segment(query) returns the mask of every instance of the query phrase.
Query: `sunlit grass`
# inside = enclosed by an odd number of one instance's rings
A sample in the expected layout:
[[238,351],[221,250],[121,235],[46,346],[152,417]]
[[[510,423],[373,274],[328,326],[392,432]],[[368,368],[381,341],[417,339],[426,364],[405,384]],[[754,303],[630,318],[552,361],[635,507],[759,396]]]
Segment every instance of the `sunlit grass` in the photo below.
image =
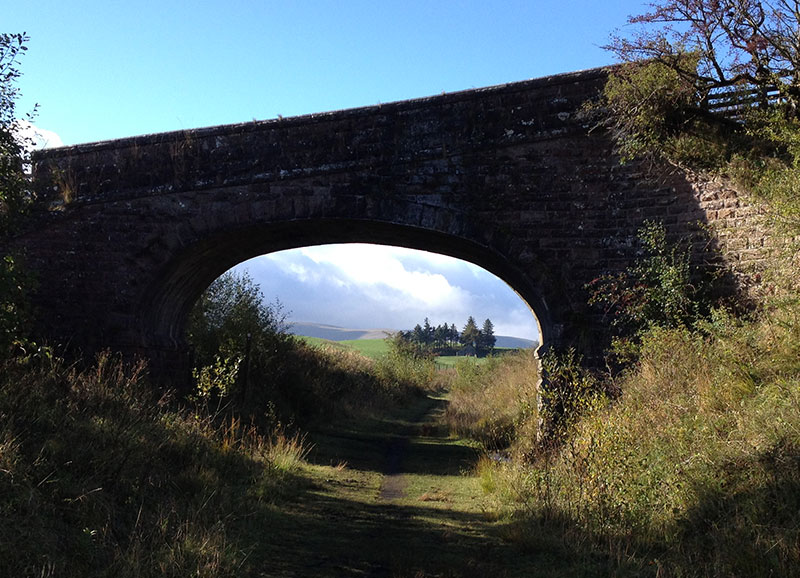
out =
[[457,363],[455,373],[450,375],[449,387],[450,399],[444,418],[451,430],[458,435],[472,438],[481,442],[489,449],[506,449],[517,436],[534,435],[538,419],[537,402],[538,365],[533,352],[526,351],[495,358],[490,358],[480,365],[469,359],[463,359]]
[[[727,576],[788,576],[800,560],[800,527],[797,523],[800,499],[800,330],[788,310],[775,317],[744,323],[719,312],[701,333],[684,330],[653,330],[644,337],[641,361],[617,383],[624,394],[617,402],[585,414],[558,453],[511,452],[517,459],[508,463],[483,459],[478,469],[484,489],[499,496],[515,514],[514,539],[535,548],[559,535],[564,544],[583,543],[586,557],[599,552],[615,567],[633,575]],[[531,448],[531,440],[518,438],[512,443]]]

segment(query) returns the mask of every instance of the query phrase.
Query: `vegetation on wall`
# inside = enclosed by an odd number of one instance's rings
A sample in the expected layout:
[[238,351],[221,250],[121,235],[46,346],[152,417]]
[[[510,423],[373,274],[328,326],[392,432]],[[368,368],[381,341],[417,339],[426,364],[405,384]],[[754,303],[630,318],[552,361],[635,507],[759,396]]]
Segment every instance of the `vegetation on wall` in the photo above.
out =
[[688,241],[672,243],[667,240],[666,229],[661,222],[646,221],[639,231],[638,238],[640,255],[633,265],[618,273],[604,275],[595,279],[586,286],[589,292],[589,304],[601,310],[611,336],[611,351],[618,362],[627,363],[635,360],[641,336],[652,327],[673,328],[691,328],[709,315],[714,302],[714,271],[692,262],[691,245]]
[[800,46],[796,32],[800,23],[799,3],[783,0],[737,2],[732,0],[676,0],[653,3],[651,12],[629,18],[633,31],[613,36],[607,48],[618,56],[623,64],[612,72],[601,102],[591,108],[599,114],[599,124],[610,130],[623,160],[639,157],[659,157],[688,168],[710,170],[727,175],[752,194],[768,201],[779,217],[793,227],[800,223],[798,164],[800,160],[800,119],[797,112],[800,101]]

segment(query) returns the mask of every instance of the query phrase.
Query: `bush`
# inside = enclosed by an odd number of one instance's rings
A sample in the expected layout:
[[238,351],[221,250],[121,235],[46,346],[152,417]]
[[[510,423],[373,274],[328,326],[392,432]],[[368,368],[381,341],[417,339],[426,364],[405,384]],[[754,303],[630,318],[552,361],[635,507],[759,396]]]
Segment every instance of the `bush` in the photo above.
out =
[[[629,62],[612,70],[599,101],[587,104],[584,112],[596,120],[598,126],[609,130],[622,163],[638,159],[663,159],[680,166],[696,169],[714,169],[722,166],[731,154],[733,145],[737,140],[738,126],[724,118],[711,115],[701,108],[702,94],[693,82],[673,66],[658,61]],[[682,68],[691,68],[697,60],[696,55],[687,54],[682,57]]]
[[612,335],[612,351],[622,363],[629,363],[636,358],[640,334],[652,327],[676,328],[693,326],[708,315],[712,305],[714,278],[707,270],[691,265],[691,245],[687,242],[673,244],[668,242],[663,224],[647,221],[639,231],[640,254],[634,264],[621,273],[614,275],[605,275],[595,279],[586,286],[590,293],[589,304],[601,308],[604,316],[610,318],[610,327]]
[[[27,161],[26,143],[17,136],[16,100],[18,93],[15,83],[20,75],[18,67],[19,58],[26,49],[28,38],[25,34],[0,34],[0,241],[13,234],[31,199],[29,178],[24,171],[24,165]],[[30,281],[20,268],[19,260],[11,255],[0,255],[0,361],[13,354],[14,345],[23,342],[28,336],[29,317],[27,311],[25,295],[29,290]]]
[[525,505],[513,507],[518,522],[523,513],[527,529],[516,537],[532,546],[559,534],[564,544],[584,543],[587,559],[601,555],[608,560],[608,572],[625,575],[734,576],[791,575],[800,558],[800,532],[793,520],[800,503],[800,359],[797,352],[800,335],[797,312],[784,309],[776,318],[744,322],[723,311],[715,311],[699,332],[683,328],[653,327],[643,333],[639,363],[620,378],[623,395],[613,404],[591,406],[573,425],[557,452],[536,455],[508,464],[483,464],[496,470],[484,476],[498,486],[495,491]]

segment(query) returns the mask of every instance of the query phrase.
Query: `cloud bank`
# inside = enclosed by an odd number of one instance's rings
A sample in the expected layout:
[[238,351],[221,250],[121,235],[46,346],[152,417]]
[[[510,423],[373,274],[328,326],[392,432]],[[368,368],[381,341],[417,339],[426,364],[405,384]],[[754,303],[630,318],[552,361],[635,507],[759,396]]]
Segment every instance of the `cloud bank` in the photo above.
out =
[[534,317],[527,305],[504,282],[485,270],[467,262],[441,255],[396,247],[359,244],[317,246],[278,252],[256,258],[236,266],[235,270],[246,270],[259,285],[267,299],[280,301],[290,315],[290,321],[306,321],[362,329],[408,329],[428,318],[432,324],[455,323],[460,329],[471,314],[480,323],[487,318],[492,320],[497,334],[538,340],[538,331]]
[[28,146],[29,150],[59,147],[65,145],[58,134],[52,131],[38,127],[26,120],[16,120],[17,129],[16,133]]

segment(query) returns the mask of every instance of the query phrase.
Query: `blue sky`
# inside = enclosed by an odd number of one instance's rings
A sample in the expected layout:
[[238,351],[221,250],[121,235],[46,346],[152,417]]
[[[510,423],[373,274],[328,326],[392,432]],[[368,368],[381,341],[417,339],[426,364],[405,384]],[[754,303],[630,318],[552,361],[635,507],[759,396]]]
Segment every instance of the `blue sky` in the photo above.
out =
[[[627,16],[643,11],[643,2],[456,0],[364,1],[360,0],[268,1],[249,0],[199,1],[108,0],[98,1],[38,0],[34,2],[9,2],[3,9],[3,32],[26,32],[32,37],[22,63],[20,114],[40,104],[35,123],[49,145],[74,144],[152,133],[343,109],[510,82],[610,64],[612,56],[600,48],[614,29],[624,26]],[[308,293],[311,285],[287,274],[293,265],[307,265],[308,252],[298,251],[264,260],[253,278],[285,278],[285,286],[264,288],[268,296],[273,288],[297,321],[331,321],[304,317],[313,312],[289,296]],[[482,274],[446,280],[474,297],[485,296],[487,311],[496,307],[514,309],[511,297],[501,295]],[[426,259],[426,254],[408,253],[404,266],[436,275],[439,259]],[[332,283],[346,272],[347,257],[335,258],[321,266]],[[351,327],[379,316],[362,312],[346,324]],[[403,255],[394,250],[378,261],[396,263]],[[476,310],[460,312],[483,318],[492,315]],[[535,335],[535,324],[531,323],[523,337]],[[407,276],[404,283],[422,282],[420,277]],[[348,249],[332,248],[333,254],[346,255]],[[401,293],[412,288],[405,285],[395,288]],[[459,317],[447,321],[464,324]]]

